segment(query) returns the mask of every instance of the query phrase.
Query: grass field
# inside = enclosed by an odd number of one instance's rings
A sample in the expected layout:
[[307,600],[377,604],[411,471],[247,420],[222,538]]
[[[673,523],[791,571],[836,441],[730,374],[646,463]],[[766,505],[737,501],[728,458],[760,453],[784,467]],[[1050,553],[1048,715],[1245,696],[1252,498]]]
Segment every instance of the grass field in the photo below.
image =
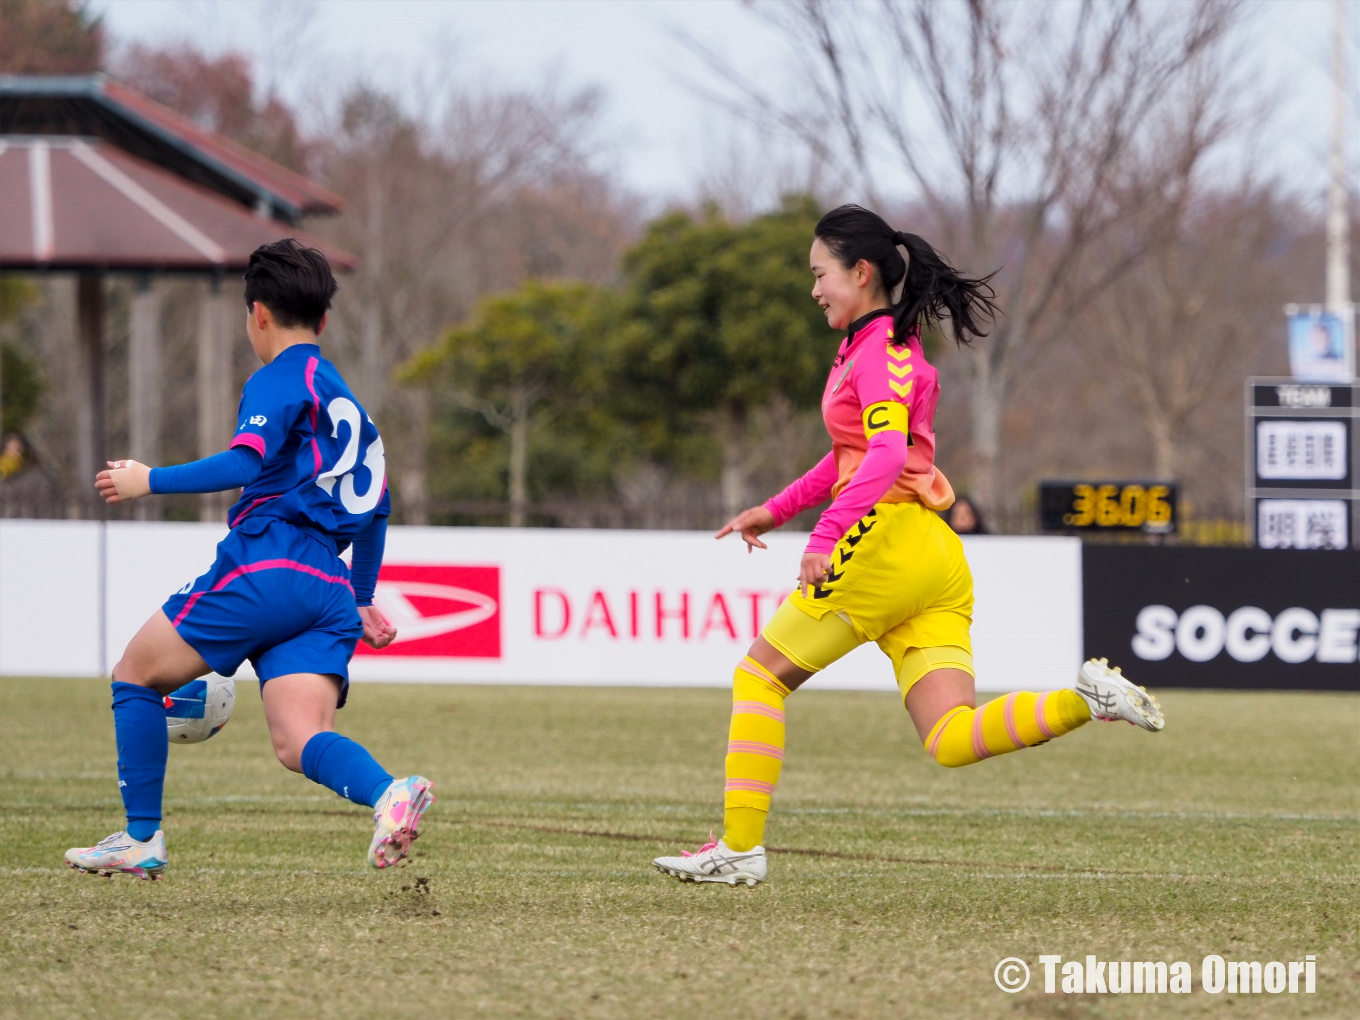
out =
[[[755,890],[683,886],[651,869],[650,857],[694,846],[717,825],[728,700],[722,691],[359,685],[341,724],[399,775],[416,769],[435,779],[439,798],[410,865],[375,874],[363,862],[371,827],[366,814],[273,762],[254,684],[240,684],[233,724],[206,745],[172,747],[166,798],[171,869],[162,883],[83,876],[63,867],[63,850],[95,841],[122,824],[105,682],[0,680],[0,1017],[254,1017],[973,1017],[1360,1016],[1360,698],[1322,695],[1166,693],[1167,731],[1153,736],[1123,725],[1094,724],[1058,742],[960,770],[943,770],[924,755],[894,695],[804,692],[789,701],[789,751],[770,829],[771,881]],[[1195,992],[1182,996],[1043,995],[1038,954],[1191,962]],[[1318,955],[1316,995],[1210,995],[1200,990],[1200,958],[1215,952],[1231,959],[1288,961]],[[1028,959],[1037,977],[1017,996],[996,989],[992,968],[1007,955]]]

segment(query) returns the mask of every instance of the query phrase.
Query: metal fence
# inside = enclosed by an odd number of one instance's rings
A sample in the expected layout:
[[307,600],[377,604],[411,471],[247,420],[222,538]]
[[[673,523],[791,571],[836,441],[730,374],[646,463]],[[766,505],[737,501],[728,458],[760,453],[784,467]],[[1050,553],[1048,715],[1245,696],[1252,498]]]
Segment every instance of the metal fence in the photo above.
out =
[[[124,506],[107,506],[93,498],[75,499],[32,472],[0,484],[0,518],[131,520],[222,520],[234,497],[224,493],[212,496],[172,495]],[[534,502],[523,507],[524,522],[529,527],[716,531],[728,518],[717,498],[700,495],[643,503],[596,500],[550,500]],[[1228,511],[1212,510],[1181,519],[1177,535],[1162,537],[1133,533],[1081,536],[1088,541],[1134,544],[1164,544],[1202,546],[1249,546],[1250,534],[1243,518]],[[429,500],[423,514],[410,512],[398,502],[393,523],[451,526],[507,526],[511,518],[511,504],[501,500]],[[986,516],[988,533],[1010,535],[1040,534],[1037,510],[1021,506]],[[786,529],[810,531],[817,519],[816,510],[797,516]]]

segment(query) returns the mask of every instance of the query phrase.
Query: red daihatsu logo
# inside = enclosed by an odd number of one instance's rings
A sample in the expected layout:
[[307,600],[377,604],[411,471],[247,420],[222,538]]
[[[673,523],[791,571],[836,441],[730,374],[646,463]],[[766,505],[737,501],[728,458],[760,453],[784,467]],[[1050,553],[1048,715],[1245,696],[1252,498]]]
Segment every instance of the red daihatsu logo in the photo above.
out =
[[396,640],[380,652],[360,642],[355,654],[434,657],[501,658],[500,567],[467,566],[382,565],[373,602],[398,631]]

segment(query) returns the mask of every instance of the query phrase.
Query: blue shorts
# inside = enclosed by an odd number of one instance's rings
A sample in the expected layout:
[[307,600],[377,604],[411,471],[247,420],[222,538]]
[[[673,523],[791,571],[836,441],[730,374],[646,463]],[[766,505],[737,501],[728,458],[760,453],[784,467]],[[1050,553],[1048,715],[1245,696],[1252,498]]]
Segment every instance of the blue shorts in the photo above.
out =
[[217,559],[208,571],[166,601],[162,609],[181,637],[219,674],[231,677],[248,658],[262,684],[273,677],[297,673],[332,674],[342,681],[338,707],[344,706],[349,686],[348,665],[363,629],[350,582],[350,571],[331,546],[317,536],[276,518],[255,518],[241,523],[217,546]]

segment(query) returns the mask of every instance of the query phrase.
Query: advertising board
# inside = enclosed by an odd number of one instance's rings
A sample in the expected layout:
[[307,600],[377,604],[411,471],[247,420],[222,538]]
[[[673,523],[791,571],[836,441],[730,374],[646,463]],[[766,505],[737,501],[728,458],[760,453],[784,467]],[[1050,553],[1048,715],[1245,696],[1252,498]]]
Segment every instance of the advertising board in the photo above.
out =
[[[496,683],[728,686],[735,665],[793,583],[806,535],[767,535],[770,549],[749,556],[737,538],[716,542],[705,532],[391,527],[375,602],[400,629],[397,642],[379,653],[361,644],[350,669],[355,680]],[[207,569],[226,527],[221,524],[0,521],[0,672],[10,675],[105,676],[137,630],[170,594]],[[964,539],[978,594],[972,637],[981,690],[1051,689],[1069,684],[1081,660],[1081,545],[1076,539],[977,536]],[[890,661],[871,644],[846,657],[812,681],[811,687],[894,690]],[[251,676],[248,663],[237,676]]]
[[[398,641],[380,653],[362,647],[352,666],[355,679],[473,682],[728,686],[734,667],[791,587],[806,535],[767,534],[768,550],[748,554],[738,539],[716,542],[707,533],[685,532],[393,527],[389,532],[388,547],[375,601],[400,629]],[[1064,538],[967,537],[965,543],[977,590],[973,640],[980,687],[985,690],[1050,689],[1066,685],[1080,662],[1080,542]],[[892,690],[895,684],[887,657],[869,644],[811,680],[811,687]]]
[[1095,545],[1083,549],[1085,646],[1088,655],[1108,655],[1112,661],[1128,662],[1126,671],[1146,687],[1312,689],[1360,691],[1360,664],[1357,660],[1357,642],[1360,637],[1360,552]]

